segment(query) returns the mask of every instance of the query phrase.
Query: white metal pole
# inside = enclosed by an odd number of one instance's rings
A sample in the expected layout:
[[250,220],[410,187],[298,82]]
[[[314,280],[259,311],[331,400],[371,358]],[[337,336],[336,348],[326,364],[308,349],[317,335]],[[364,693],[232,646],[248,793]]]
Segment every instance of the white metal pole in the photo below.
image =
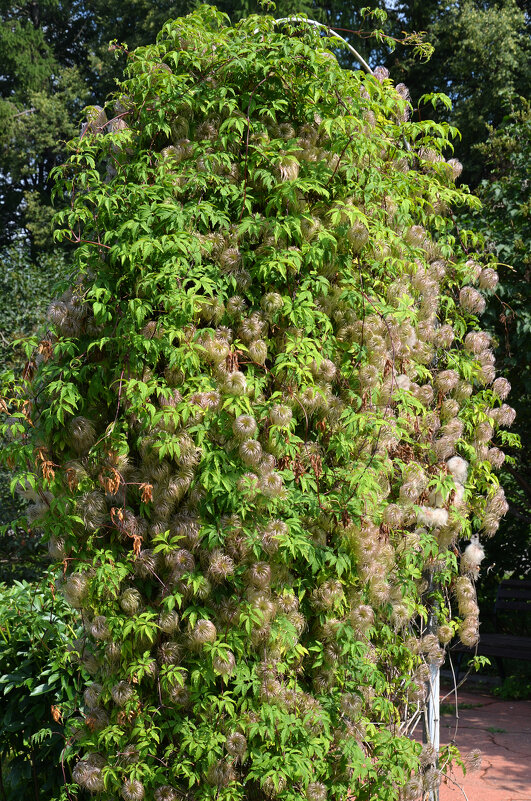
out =
[[342,41],[358,61],[366,72],[373,74],[372,70],[368,64],[353,46],[326,24],[300,16],[291,16],[286,18],[276,19],[274,23],[291,22],[297,22],[306,23],[312,26],[322,28],[327,30],[328,34]]
[[[435,762],[435,766],[438,767],[438,758],[440,746],[440,665],[438,661],[429,663],[429,680],[427,706],[425,713],[424,740],[434,749]],[[435,609],[432,604],[428,622],[428,630],[430,634],[436,635],[438,626],[435,614]],[[427,797],[429,801],[439,801],[439,787],[438,784],[435,788],[430,790]],[[432,570],[429,574],[429,581],[428,592],[430,597],[434,589],[434,575]]]
[[[430,671],[428,700],[427,709],[427,735],[428,741],[435,751],[438,760],[438,755],[440,747],[440,665],[431,663],[429,667]],[[437,785],[436,789],[430,790],[428,797],[429,801],[439,801],[439,789]]]

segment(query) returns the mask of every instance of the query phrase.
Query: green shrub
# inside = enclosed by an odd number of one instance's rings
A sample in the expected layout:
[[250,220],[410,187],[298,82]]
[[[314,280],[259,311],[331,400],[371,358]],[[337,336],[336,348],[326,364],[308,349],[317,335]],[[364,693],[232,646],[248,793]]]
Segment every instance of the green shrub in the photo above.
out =
[[[70,160],[56,173],[57,191],[71,198],[59,222],[58,238],[76,242],[76,282],[48,311],[53,334],[44,336],[27,377],[8,387],[6,429],[14,439],[5,456],[20,471],[15,482],[32,501],[27,516],[46,533],[52,556],[65,564],[64,597],[83,614],[86,636],[78,655],[94,680],[84,693],[85,725],[76,727],[66,757],[82,756],[73,769],[74,781],[100,799],[172,801],[178,799],[377,799],[413,798],[438,784],[437,754],[409,739],[425,698],[428,664],[438,663],[456,629],[466,644],[477,642],[478,623],[474,587],[482,548],[475,543],[458,567],[456,543],[474,533],[494,534],[507,505],[492,468],[502,457],[490,441],[513,414],[502,402],[508,387],[494,376],[489,338],[477,326],[485,298],[472,284],[489,289],[495,271],[473,254],[474,234],[455,230],[451,209],[474,201],[453,183],[461,165],[442,156],[455,132],[446,125],[408,121],[407,90],[385,78],[342,70],[329,48],[337,45],[303,24],[279,28],[269,17],[252,17],[231,28],[213,9],[205,7],[164,27],[155,45],[129,53],[127,76],[106,108],[91,107],[83,136],[71,144]],[[440,754],[440,769],[447,767],[452,750]]]
[[40,586],[18,581],[11,587],[0,585],[0,752],[4,790],[3,801],[15,801],[20,798],[50,800],[63,782],[61,756],[65,743],[63,717],[67,716],[76,702],[85,677],[80,675],[79,669],[72,674],[65,661],[65,649],[69,648],[76,633],[78,617],[60,596],[55,598],[49,585]]
[[[20,369],[24,365],[23,350],[13,346],[13,341],[29,335],[46,320],[46,309],[53,297],[53,286],[67,271],[65,260],[62,254],[54,253],[45,255],[37,259],[33,258],[27,246],[19,245],[0,252],[0,373],[9,368]],[[11,476],[8,470],[0,469],[0,582],[10,583],[15,579],[31,581],[41,576],[47,566],[40,536],[16,526],[10,526],[11,522],[22,515],[25,505],[23,499],[12,495],[9,488]],[[0,450],[6,444],[0,438]]]

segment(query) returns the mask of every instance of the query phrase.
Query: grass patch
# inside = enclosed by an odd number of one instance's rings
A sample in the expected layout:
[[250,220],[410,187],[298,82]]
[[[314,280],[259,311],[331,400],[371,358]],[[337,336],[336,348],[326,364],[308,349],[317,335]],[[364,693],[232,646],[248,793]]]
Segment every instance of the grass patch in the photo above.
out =
[[[440,715],[454,715],[456,710],[455,703],[442,703],[440,706]],[[478,708],[484,705],[481,703],[464,703],[458,703],[457,708],[459,710],[473,709]]]

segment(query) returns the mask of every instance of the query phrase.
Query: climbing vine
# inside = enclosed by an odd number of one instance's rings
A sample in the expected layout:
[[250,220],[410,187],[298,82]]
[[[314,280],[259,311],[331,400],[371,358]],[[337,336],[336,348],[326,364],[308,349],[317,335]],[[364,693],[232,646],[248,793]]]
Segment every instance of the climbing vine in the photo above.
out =
[[[475,248],[474,233],[456,230],[451,209],[477,202],[454,184],[461,164],[446,157],[456,132],[449,125],[410,121],[407,87],[392,84],[383,68],[370,75],[341,69],[332,51],[339,44],[311,26],[253,16],[233,26],[211,7],[165,25],[155,44],[129,53],[126,77],[105,108],[90,107],[82,136],[70,143],[70,157],[56,172],[56,191],[71,202],[58,218],[56,238],[76,244],[76,275],[48,311],[49,328],[29,348],[24,376],[11,378],[4,393],[5,433],[12,437],[4,457],[15,473],[13,485],[29,499],[28,525],[42,528],[58,570],[55,586],[81,615],[86,633],[72,651],[91,675],[64,754],[73,769],[68,798],[80,788],[100,799],[167,801],[217,799],[415,799],[436,786],[450,757],[409,739],[425,702],[428,665],[443,661],[444,647],[457,634],[469,646],[478,640],[478,613],[473,582],[483,553],[478,537],[493,536],[507,505],[495,475],[513,413],[505,403],[509,383],[495,376],[490,339],[477,320],[498,277]],[[460,559],[461,543],[474,536],[474,545]]]

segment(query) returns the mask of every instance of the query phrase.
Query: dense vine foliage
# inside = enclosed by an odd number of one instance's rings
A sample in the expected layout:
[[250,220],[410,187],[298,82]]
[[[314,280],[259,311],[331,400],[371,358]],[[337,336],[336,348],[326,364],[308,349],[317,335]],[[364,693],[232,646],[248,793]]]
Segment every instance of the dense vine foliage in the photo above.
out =
[[[507,505],[493,470],[503,463],[499,427],[512,423],[505,379],[495,379],[490,339],[477,323],[497,274],[470,251],[474,235],[455,229],[451,209],[473,201],[453,184],[461,165],[443,157],[455,132],[446,125],[408,121],[408,88],[393,85],[382,68],[371,75],[342,70],[330,49],[338,44],[304,25],[278,26],[270,17],[252,17],[232,27],[210,7],[165,25],[155,45],[128,54],[127,76],[106,108],[91,107],[86,127],[57,176],[57,191],[71,198],[56,235],[77,244],[74,283],[49,308],[49,324],[20,379],[12,381],[5,401],[8,463],[19,470],[13,483],[32,501],[27,518],[47,535],[52,558],[63,565],[61,591],[83,618],[85,633],[74,651],[92,676],[68,745],[75,784],[101,799],[172,801],[176,799],[379,799],[417,798],[435,786],[449,758],[409,739],[424,704],[429,664],[439,663],[455,632],[470,646],[478,639],[478,615],[473,582],[483,554],[478,536],[492,536]],[[473,538],[461,557],[459,542]]]

